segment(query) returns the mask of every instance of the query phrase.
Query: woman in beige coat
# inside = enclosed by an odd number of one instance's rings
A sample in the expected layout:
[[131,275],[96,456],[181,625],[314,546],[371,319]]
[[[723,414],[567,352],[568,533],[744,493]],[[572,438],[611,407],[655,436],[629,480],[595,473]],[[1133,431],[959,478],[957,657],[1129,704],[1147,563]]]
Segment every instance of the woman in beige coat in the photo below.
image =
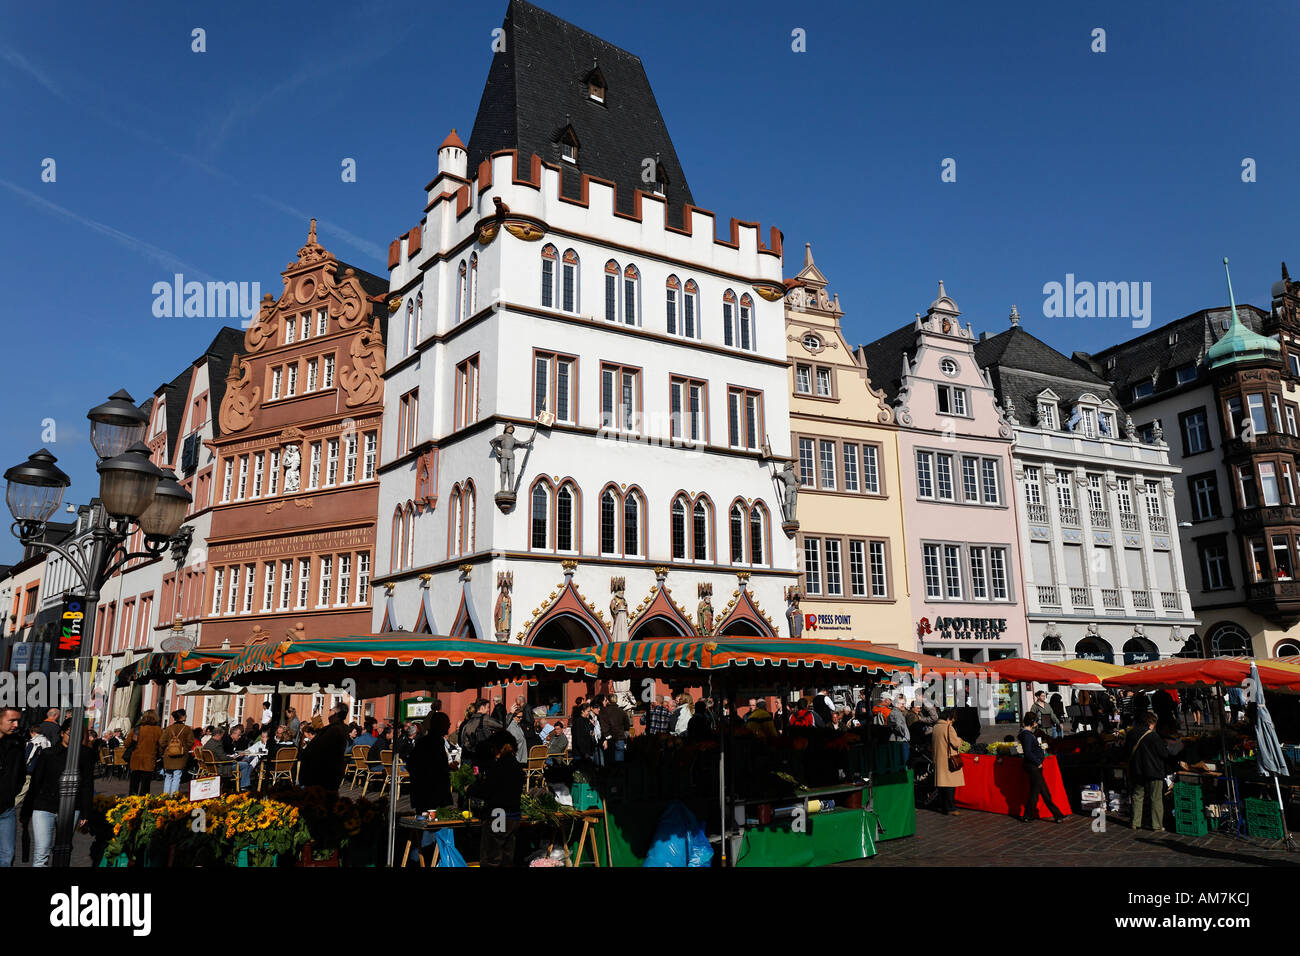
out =
[[949,770],[949,755],[960,753],[962,742],[954,728],[955,709],[949,708],[942,711],[941,720],[935,725],[932,735],[933,756],[936,770],[936,784],[940,798],[940,809],[946,814],[957,815],[961,812],[954,808],[955,788],[965,785],[963,770]]

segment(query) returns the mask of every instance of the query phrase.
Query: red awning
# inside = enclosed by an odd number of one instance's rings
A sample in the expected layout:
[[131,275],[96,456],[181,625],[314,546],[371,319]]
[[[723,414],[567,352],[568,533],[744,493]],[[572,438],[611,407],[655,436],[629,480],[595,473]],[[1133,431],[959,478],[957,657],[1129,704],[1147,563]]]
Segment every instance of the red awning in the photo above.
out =
[[[1179,686],[1202,684],[1209,685],[1219,684],[1237,685],[1250,676],[1250,658],[1190,659],[1167,659],[1133,666],[1131,673],[1108,678],[1102,682],[1104,686],[1133,688]],[[1298,689],[1300,682],[1295,673],[1269,666],[1268,662],[1257,662],[1260,678],[1266,688]]]
[[1003,680],[1015,682],[1032,682],[1063,685],[1101,683],[1098,675],[1082,670],[1062,667],[1052,663],[1017,657],[1009,657],[990,662],[987,666]]

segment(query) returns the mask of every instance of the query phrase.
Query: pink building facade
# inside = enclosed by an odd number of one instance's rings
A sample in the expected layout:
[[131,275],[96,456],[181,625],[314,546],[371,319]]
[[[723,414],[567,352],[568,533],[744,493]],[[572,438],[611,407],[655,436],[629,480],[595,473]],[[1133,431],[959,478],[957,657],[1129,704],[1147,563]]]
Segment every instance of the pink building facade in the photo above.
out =
[[863,348],[864,357],[895,408],[899,425],[899,484],[904,518],[906,561],[914,646],[917,651],[953,659],[982,662],[1029,654],[1011,454],[1013,432],[974,353],[974,329],[959,325],[959,310],[940,283],[938,296],[924,317]]

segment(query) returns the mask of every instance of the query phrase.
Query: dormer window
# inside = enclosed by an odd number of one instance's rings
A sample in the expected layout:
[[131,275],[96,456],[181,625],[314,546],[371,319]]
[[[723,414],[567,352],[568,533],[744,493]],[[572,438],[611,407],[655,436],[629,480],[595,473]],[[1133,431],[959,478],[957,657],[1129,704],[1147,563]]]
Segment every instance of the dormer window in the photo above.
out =
[[605,79],[598,66],[593,64],[592,68],[583,78],[589,98],[596,103],[604,104],[607,90]]
[[579,142],[572,125],[567,125],[554,137],[559,145],[562,159],[566,162],[576,165],[578,161]]
[[1038,417],[1038,422],[1040,427],[1047,430],[1056,430],[1056,419],[1055,408],[1051,403],[1043,402],[1039,404]]
[[1195,380],[1197,376],[1197,371],[1196,366],[1186,366],[1178,369],[1176,373],[1177,384],[1180,385],[1186,384]]

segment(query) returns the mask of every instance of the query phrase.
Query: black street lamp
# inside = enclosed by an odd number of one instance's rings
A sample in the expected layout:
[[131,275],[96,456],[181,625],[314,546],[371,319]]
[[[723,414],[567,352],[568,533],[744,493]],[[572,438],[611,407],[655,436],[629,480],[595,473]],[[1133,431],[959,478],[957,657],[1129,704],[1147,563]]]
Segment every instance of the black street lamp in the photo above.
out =
[[[100,502],[92,511],[88,539],[70,548],[44,541],[46,523],[58,509],[70,480],[55,464],[56,458],[44,448],[5,472],[6,500],[14,519],[12,532],[26,547],[61,554],[85,587],[81,636],[74,665],[75,673],[89,674],[96,612],[102,585],[131,559],[155,559],[175,544],[191,500],[170,469],[160,469],[151,462],[149,450],[142,442],[149,418],[123,390],[87,414],[91,422],[91,442],[99,456]],[[52,860],[54,867],[70,866],[75,808],[80,781],[79,761],[83,734],[85,702],[80,692],[75,695],[66,766],[60,780],[60,798]],[[143,552],[130,552],[125,543],[136,529],[144,534]]]

